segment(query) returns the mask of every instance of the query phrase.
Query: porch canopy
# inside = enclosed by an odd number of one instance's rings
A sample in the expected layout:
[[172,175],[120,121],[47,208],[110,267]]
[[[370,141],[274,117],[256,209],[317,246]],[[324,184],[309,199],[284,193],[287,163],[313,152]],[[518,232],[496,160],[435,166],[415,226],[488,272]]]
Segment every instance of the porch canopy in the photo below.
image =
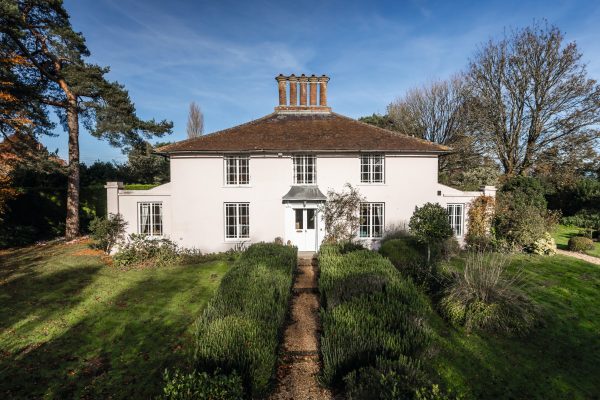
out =
[[324,201],[328,198],[319,190],[318,186],[314,185],[302,185],[300,186],[292,186],[288,192],[282,197],[282,202],[307,201]]

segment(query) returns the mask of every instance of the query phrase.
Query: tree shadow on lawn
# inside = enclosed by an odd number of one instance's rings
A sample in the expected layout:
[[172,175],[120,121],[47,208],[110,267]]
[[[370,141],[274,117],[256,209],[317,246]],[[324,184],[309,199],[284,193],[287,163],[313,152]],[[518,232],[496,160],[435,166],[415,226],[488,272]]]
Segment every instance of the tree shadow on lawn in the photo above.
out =
[[[562,259],[544,260],[547,280],[539,279],[527,289],[531,296],[542,308],[541,325],[525,338],[509,338],[485,334],[468,334],[462,329],[454,329],[437,317],[434,321],[434,328],[438,336],[435,341],[439,352],[433,359],[433,366],[442,376],[446,384],[453,388],[467,388],[472,398],[527,399],[572,398],[593,399],[600,393],[600,384],[597,378],[600,374],[599,309],[597,292],[600,285],[600,270],[584,266],[571,265],[561,268]],[[544,274],[535,270],[534,274]],[[536,267],[535,262],[529,267]],[[586,280],[582,286],[582,279]]]
[[3,356],[0,360],[0,397],[11,398],[35,398],[44,397],[64,399],[73,398],[115,399],[152,398],[160,393],[164,368],[186,363],[186,350],[192,338],[185,332],[197,316],[175,297],[184,295],[184,300],[208,289],[194,280],[183,278],[176,282],[167,274],[138,282],[132,287],[122,292],[101,310],[90,314],[56,338],[13,355]]

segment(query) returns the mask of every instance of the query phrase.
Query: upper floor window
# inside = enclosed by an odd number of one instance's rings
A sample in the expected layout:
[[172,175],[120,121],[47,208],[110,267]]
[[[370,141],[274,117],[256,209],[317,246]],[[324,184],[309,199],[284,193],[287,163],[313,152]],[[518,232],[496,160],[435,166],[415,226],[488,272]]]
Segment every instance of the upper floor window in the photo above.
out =
[[294,184],[302,185],[315,184],[316,182],[316,161],[315,156],[307,155],[297,155],[293,157],[294,173]]
[[138,233],[140,234],[152,236],[162,236],[163,232],[162,213],[162,202],[140,202],[138,205]]
[[249,185],[249,156],[225,156],[225,181],[226,185]]
[[384,183],[384,155],[361,155],[361,183]]
[[463,224],[464,204],[447,204],[447,210],[449,217],[449,221],[455,236],[463,236]]
[[360,217],[359,236],[362,238],[380,238],[383,236],[384,226],[384,203],[360,203]]
[[236,239],[249,238],[249,203],[225,203],[225,239]]

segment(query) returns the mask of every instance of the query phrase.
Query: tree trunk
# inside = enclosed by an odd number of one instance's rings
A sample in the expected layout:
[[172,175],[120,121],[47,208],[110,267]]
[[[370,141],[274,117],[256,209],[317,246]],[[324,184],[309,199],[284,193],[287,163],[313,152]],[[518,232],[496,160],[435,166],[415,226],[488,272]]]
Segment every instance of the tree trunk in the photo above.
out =
[[80,176],[80,169],[79,134],[78,113],[76,100],[70,100],[67,109],[67,121],[69,138],[68,143],[68,156],[69,160],[68,173],[67,202],[66,229],[65,235],[67,240],[71,240],[79,236],[80,232],[79,206]]

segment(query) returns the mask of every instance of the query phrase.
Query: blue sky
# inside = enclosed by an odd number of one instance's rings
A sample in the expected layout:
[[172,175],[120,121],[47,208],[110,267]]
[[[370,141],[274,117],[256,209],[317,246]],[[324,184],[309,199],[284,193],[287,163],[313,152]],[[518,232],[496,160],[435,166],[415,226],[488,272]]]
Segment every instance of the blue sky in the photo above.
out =
[[[329,103],[336,112],[356,118],[376,112],[384,113],[387,105],[410,88],[437,79],[443,79],[464,68],[477,46],[488,39],[501,35],[505,28],[521,27],[544,18],[563,29],[568,41],[577,41],[592,78],[600,79],[600,2],[594,1],[390,1],[253,1],[65,0],[74,28],[84,34],[92,54],[91,62],[112,67],[108,77],[125,85],[141,117],[172,120],[175,132],[166,139],[171,141],[184,139],[188,105],[193,100],[200,104],[205,116],[205,133],[225,128],[271,113],[278,100],[274,77],[279,74],[328,74],[331,78],[328,93]],[[98,159],[123,161],[126,157],[118,150],[82,131],[81,140],[81,159],[88,164]],[[43,139],[49,149],[66,158],[66,135],[59,130],[59,136]]]

